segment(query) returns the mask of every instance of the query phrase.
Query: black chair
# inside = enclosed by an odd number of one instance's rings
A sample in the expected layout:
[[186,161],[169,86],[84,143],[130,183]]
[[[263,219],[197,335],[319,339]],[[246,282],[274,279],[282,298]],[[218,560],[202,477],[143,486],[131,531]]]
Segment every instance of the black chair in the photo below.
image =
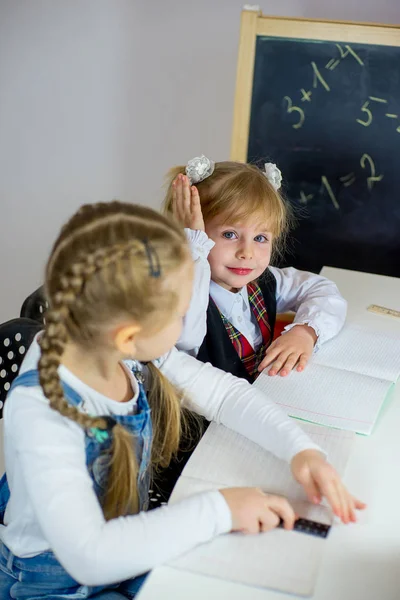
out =
[[48,307],[47,301],[45,297],[44,286],[41,286],[26,298],[22,305],[20,313],[20,317],[25,318],[32,319],[39,322],[43,324],[45,323],[45,313]]
[[12,382],[17,375],[21,364],[26,352],[30,345],[36,333],[42,329],[42,324],[37,321],[26,318],[15,318],[0,325],[0,419],[2,416],[2,411],[4,403]]

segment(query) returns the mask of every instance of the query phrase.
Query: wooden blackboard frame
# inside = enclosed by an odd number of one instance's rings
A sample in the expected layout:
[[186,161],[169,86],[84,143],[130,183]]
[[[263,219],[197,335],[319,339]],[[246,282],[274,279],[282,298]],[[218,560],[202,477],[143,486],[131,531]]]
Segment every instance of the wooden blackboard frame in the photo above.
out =
[[231,160],[246,162],[247,158],[253,84],[256,42],[257,36],[265,36],[292,39],[300,39],[319,40],[339,42],[373,44],[387,46],[400,46],[400,26],[369,23],[365,23],[333,21],[324,21],[309,19],[280,18],[265,16],[260,12],[255,10],[243,10],[241,14],[241,22],[235,93],[233,127],[231,149]]

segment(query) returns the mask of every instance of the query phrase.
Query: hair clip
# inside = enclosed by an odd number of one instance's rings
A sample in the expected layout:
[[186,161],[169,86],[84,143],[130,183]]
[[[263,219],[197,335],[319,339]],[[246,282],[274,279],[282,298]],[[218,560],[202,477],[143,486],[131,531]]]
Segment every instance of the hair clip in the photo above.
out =
[[160,277],[161,273],[161,268],[159,260],[157,253],[154,249],[149,243],[146,237],[143,242],[148,260],[149,264],[149,275],[152,277]]
[[185,172],[190,181],[191,185],[199,183],[214,173],[215,163],[209,159],[204,155],[199,156],[201,157],[194,157],[193,159],[189,160],[186,166]]
[[94,428],[90,428],[91,435],[95,438],[97,442],[102,443],[108,440],[113,428],[117,425],[117,421],[113,417],[107,416],[101,416],[106,421],[107,425],[107,429]]
[[265,163],[264,167],[264,171],[263,173],[271,184],[273,188],[277,191],[280,189],[282,181],[282,174],[279,168],[273,163]]

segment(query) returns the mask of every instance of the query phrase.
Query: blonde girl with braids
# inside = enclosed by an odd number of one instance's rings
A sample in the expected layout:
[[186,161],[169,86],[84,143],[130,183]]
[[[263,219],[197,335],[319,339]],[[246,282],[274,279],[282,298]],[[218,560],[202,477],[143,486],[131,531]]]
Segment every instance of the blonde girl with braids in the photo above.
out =
[[232,530],[255,533],[276,527],[281,517],[288,529],[294,525],[294,511],[285,499],[250,488],[215,490],[197,494],[181,502],[147,512],[150,469],[167,465],[177,450],[182,427],[183,406],[231,427],[291,463],[293,474],[316,503],[324,494],[344,523],[355,519],[355,510],[363,505],[349,494],[319,448],[272,403],[246,383],[174,349],[191,296],[193,265],[183,231],[167,218],[143,207],[115,202],[83,207],[63,228],[55,244],[47,266],[46,285],[49,306],[45,328],[33,341],[5,403],[4,422],[6,474],[0,483],[0,597],[21,600],[95,598],[109,600],[134,597],[147,571],[212,538]]
[[[286,376],[292,369],[303,371],[313,352],[339,332],[345,321],[347,305],[334,283],[321,276],[291,268],[280,269],[270,265],[285,239],[291,223],[290,212],[279,191],[282,179],[279,169],[273,163],[267,163],[262,171],[253,165],[229,161],[215,163],[203,155],[189,161],[186,166],[173,168],[168,175],[168,189],[164,205],[166,213],[173,213],[186,229],[196,264],[196,278],[193,297],[178,347],[202,360],[253,383],[261,370],[268,369],[268,374]],[[276,313],[291,311],[296,313],[293,324],[288,325],[280,336],[273,342]]]

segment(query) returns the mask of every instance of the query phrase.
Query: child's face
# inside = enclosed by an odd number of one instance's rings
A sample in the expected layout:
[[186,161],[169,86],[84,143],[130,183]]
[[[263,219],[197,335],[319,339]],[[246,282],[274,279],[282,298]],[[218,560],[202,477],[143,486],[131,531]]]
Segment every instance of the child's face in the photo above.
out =
[[[163,282],[164,287],[173,288],[177,291],[178,301],[174,311],[169,320],[161,329],[149,335],[146,331],[140,332],[135,336],[134,343],[135,349],[134,354],[134,358],[140,361],[148,361],[156,359],[168,352],[176,343],[180,336],[182,329],[183,319],[189,307],[192,292],[193,280],[193,264],[191,260],[188,260],[179,271],[175,272]],[[162,293],[160,299],[162,303]],[[159,309],[162,310],[162,304]]]
[[272,235],[265,226],[258,223],[247,222],[240,224],[221,223],[221,217],[215,217],[206,224],[205,229],[208,236],[214,241],[215,245],[211,251],[208,258],[211,269],[211,277],[213,281],[228,290],[233,291],[239,289],[260,276],[269,264],[272,250]]

